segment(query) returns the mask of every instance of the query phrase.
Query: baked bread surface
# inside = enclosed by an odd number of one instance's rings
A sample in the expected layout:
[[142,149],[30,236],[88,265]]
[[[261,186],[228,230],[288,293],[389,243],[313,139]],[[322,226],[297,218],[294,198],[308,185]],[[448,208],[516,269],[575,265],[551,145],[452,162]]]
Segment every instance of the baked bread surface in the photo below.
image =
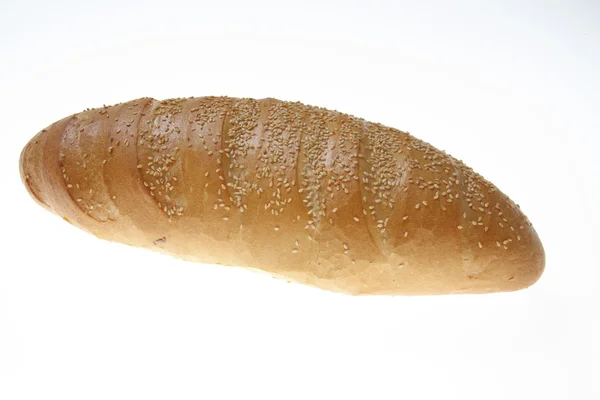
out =
[[496,187],[456,159],[405,132],[332,110],[268,98],[203,97],[160,101],[149,98],[84,111],[58,121],[36,135],[23,149],[20,162],[21,176],[30,194],[39,204],[74,225],[102,239],[160,251],[185,260],[258,269],[278,277],[329,290],[354,294],[380,294],[407,295],[498,292],[522,289],[536,282],[544,270],[545,254],[537,233],[520,208]]

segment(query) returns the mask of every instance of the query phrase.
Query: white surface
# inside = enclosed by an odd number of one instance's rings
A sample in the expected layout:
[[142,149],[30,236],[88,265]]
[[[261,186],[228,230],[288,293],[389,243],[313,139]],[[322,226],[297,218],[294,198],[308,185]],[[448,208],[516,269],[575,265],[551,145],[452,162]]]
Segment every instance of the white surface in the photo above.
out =
[[[598,251],[600,164],[597,160],[600,123],[600,8],[595,1],[533,2],[429,2],[304,0],[293,3],[281,1],[169,2],[2,1],[0,7],[0,89],[2,196],[0,291],[0,399],[510,399],[600,399],[600,280]],[[461,159],[494,183],[521,205],[539,233],[547,253],[547,270],[538,284],[525,291],[508,294],[411,298],[355,298],[292,285],[240,269],[190,264],[142,250],[96,240],[35,205],[18,178],[18,155],[33,134],[56,120],[84,109],[146,96],[161,98],[206,95],[273,97],[327,107],[406,130]]]

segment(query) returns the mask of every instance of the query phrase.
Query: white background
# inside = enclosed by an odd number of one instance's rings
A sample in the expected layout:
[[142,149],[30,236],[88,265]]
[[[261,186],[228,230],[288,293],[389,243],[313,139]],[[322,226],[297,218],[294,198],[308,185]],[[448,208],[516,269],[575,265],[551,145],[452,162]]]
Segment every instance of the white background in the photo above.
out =
[[[551,399],[600,399],[600,262],[598,255],[600,164],[596,159],[600,144],[600,4],[595,1],[412,2],[364,0],[330,1],[116,1],[1,1],[0,10],[1,217],[0,316],[0,399]],[[150,96],[158,99],[209,95],[272,97],[332,108],[407,131],[464,161],[494,183],[520,205],[535,226],[545,247],[548,262],[542,279],[528,290],[505,294],[428,297],[350,297],[286,283],[244,269],[190,264],[144,250],[102,241],[80,231],[33,203],[20,181],[17,157],[29,138],[50,123],[83,109]]]

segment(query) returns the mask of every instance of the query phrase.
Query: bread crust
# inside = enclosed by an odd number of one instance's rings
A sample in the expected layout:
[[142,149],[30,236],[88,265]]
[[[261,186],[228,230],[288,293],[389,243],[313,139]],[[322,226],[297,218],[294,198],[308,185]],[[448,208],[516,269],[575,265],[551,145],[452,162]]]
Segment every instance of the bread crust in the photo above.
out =
[[513,291],[535,284],[544,270],[545,254],[536,231],[517,205],[492,184],[458,160],[407,133],[335,111],[270,98],[257,100],[222,97],[200,97],[160,101],[144,98],[112,106],[86,110],[63,119],[38,133],[23,149],[20,160],[21,177],[32,197],[41,205],[76,226],[100,238],[158,251],[186,260],[251,268],[267,272],[274,276],[328,290],[353,294],[413,295]]

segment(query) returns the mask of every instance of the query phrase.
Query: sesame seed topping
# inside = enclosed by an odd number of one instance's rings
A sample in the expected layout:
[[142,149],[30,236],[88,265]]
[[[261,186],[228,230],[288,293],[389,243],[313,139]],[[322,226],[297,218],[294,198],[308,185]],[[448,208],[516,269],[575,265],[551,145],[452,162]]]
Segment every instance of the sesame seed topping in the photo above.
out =
[[[216,216],[226,221],[247,209],[246,198],[260,199],[260,212],[277,223],[300,222],[304,217],[307,232],[326,230],[333,225],[339,207],[355,208],[355,222],[364,222],[375,242],[384,242],[398,234],[396,204],[407,207],[406,199],[418,193],[415,209],[431,213],[418,223],[437,224],[442,217],[452,220],[452,215],[440,215],[439,210],[454,212],[453,201],[457,198],[462,219],[456,227],[481,226],[486,233],[494,223],[513,232],[512,238],[497,242],[499,248],[521,239],[516,228],[524,229],[531,224],[524,218],[521,226],[514,217],[519,207],[505,198],[496,203],[495,187],[459,161],[406,133],[344,114],[298,103],[282,102],[273,99],[261,100],[209,97],[194,99],[191,106],[178,99],[149,102],[129,111],[130,116],[119,121],[108,106],[106,116],[115,127],[106,139],[106,159],[89,157],[91,148],[83,146],[78,154],[62,148],[59,161],[65,185],[82,210],[106,220],[119,214],[109,198],[116,199],[93,182],[96,178],[82,168],[108,164],[117,153],[121,142],[137,151],[139,175],[146,191],[170,220],[182,214],[195,183],[183,173],[182,166],[199,157],[203,160],[198,174],[204,174],[205,180],[196,184],[202,202],[202,186],[213,197],[205,203],[211,213],[227,212],[228,217]],[[71,128],[77,136],[95,135],[97,128],[83,119]],[[342,229],[348,229],[340,218],[335,223]],[[489,236],[490,245],[498,238]],[[482,249],[482,241],[473,240]],[[300,245],[296,239],[294,250]],[[509,208],[516,210],[503,214]],[[98,188],[90,193],[90,187]]]

